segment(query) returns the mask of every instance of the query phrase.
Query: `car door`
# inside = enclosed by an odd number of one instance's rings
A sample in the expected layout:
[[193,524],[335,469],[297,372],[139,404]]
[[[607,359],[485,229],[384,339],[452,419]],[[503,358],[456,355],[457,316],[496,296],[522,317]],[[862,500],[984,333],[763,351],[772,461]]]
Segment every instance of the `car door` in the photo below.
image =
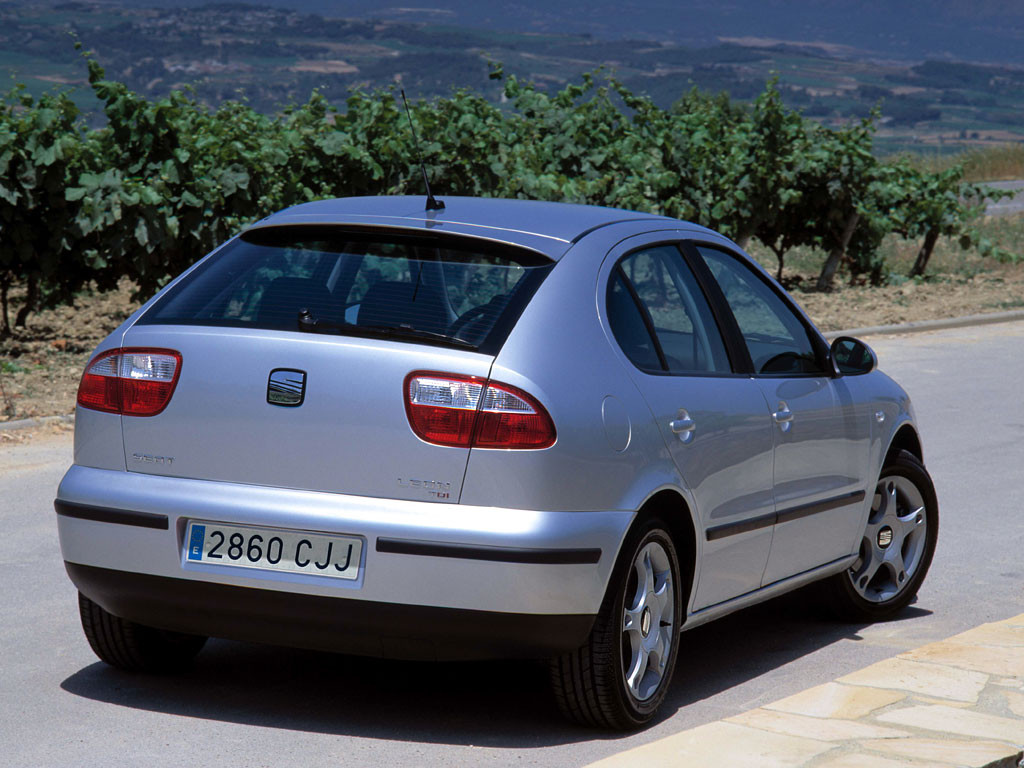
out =
[[755,380],[767,400],[772,414],[775,457],[773,485],[777,516],[770,554],[762,582],[764,586],[851,554],[850,546],[863,522],[870,423],[856,408],[844,382],[830,373],[823,343],[816,341],[805,320],[776,287],[740,257],[723,248],[696,243],[689,246],[709,269],[745,344]]
[[674,461],[695,503],[701,541],[693,606],[694,611],[758,589],[769,554],[774,517],[771,419],[761,389],[750,376],[735,372],[730,351],[702,289],[675,242],[642,242],[648,237],[629,239],[612,252],[613,266],[607,276],[606,312],[609,326],[627,360],[630,373],[648,403]]

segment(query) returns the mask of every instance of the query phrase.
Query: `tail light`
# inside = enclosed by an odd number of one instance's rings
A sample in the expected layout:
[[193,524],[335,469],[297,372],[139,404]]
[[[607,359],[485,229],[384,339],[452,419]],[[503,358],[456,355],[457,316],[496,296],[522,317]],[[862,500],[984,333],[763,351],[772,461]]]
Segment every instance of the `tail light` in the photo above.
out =
[[182,358],[177,351],[166,349],[138,348],[129,347],[108,350],[96,356],[87,365],[80,384],[77,397],[78,405],[90,409],[132,416],[153,416],[162,412],[170,401],[180,374]]
[[412,430],[424,441],[444,446],[514,449],[543,449],[554,444],[556,437],[554,424],[544,407],[529,394],[515,387],[477,377],[418,371],[409,374],[405,380],[405,406]]

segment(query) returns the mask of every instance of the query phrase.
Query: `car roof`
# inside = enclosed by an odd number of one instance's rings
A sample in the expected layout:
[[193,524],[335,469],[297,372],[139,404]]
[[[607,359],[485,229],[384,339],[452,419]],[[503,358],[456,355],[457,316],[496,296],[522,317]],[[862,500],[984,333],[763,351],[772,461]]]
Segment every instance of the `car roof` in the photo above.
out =
[[667,217],[608,207],[513,199],[443,196],[444,210],[427,211],[425,196],[373,196],[332,199],[301,204],[272,215],[253,225],[258,228],[297,224],[336,224],[450,232],[528,247],[556,260],[585,235],[597,229],[617,223],[650,221],[654,225],[680,226],[710,232],[701,227]]

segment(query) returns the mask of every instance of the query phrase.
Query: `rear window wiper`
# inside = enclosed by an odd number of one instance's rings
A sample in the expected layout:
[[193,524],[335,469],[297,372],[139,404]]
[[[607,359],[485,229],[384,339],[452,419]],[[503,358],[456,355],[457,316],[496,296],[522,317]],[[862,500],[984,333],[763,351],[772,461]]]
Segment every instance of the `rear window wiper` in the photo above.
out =
[[447,345],[467,349],[476,350],[478,345],[450,335],[415,328],[410,326],[366,325],[345,322],[337,323],[318,319],[307,309],[301,309],[298,314],[298,329],[304,332],[364,336],[405,340],[415,340]]
[[477,345],[459,338],[445,334],[416,328],[410,326],[360,325],[353,325],[357,329],[366,329],[371,332],[380,334],[386,337],[400,339],[409,339],[433,341],[473,350],[477,349]]

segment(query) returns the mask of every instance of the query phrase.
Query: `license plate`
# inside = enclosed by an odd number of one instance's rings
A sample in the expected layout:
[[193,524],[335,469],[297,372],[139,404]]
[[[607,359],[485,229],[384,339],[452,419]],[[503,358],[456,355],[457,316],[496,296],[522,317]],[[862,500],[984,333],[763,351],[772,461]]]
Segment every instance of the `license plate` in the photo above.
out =
[[190,521],[186,535],[186,561],[235,567],[309,574],[351,580],[358,579],[363,541],[356,537],[329,535],[298,531],[237,526],[208,522]]

